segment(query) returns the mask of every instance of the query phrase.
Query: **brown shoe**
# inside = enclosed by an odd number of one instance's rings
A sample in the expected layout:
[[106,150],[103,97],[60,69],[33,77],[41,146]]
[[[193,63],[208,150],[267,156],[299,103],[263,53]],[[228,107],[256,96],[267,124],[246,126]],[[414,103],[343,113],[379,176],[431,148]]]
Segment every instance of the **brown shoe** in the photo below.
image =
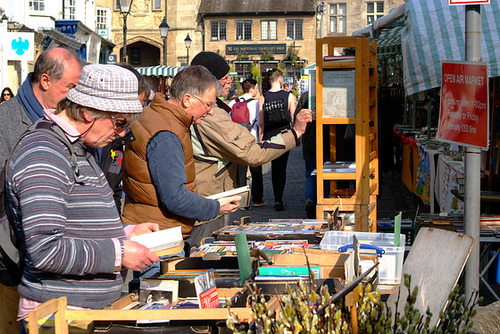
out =
[[254,207],[259,207],[264,206],[266,205],[266,201],[264,200],[260,200],[262,201],[254,201],[253,204]]

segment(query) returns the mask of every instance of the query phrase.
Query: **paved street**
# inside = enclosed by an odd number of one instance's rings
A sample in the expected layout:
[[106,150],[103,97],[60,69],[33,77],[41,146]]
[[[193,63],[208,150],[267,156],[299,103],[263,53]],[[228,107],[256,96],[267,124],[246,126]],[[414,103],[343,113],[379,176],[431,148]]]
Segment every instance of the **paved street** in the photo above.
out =
[[[246,216],[250,216],[253,221],[267,221],[270,219],[279,219],[306,218],[306,214],[304,210],[305,202],[305,176],[304,161],[302,155],[302,147],[296,147],[290,151],[287,170],[287,181],[285,189],[284,199],[285,211],[278,212],[274,208],[274,199],[271,178],[271,163],[263,164],[264,192],[264,198],[267,202],[266,206],[251,208],[248,210],[240,210],[230,215],[230,221],[238,220],[242,217]],[[380,193],[378,197],[378,218],[392,218],[401,211],[403,212],[403,218],[409,218],[414,219],[419,202],[406,188],[398,174],[384,173],[381,177]]]

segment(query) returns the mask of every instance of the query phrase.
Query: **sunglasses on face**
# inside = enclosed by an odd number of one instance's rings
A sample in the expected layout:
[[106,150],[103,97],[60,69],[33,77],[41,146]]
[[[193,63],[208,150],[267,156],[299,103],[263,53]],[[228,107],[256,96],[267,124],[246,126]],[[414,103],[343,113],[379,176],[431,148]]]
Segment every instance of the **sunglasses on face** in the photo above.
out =
[[3,93],[3,96],[11,96],[11,94],[9,93]]
[[119,133],[126,129],[127,129],[130,124],[130,122],[125,120],[121,120],[117,119],[114,115],[112,115],[110,116],[113,122],[114,127],[114,131]]

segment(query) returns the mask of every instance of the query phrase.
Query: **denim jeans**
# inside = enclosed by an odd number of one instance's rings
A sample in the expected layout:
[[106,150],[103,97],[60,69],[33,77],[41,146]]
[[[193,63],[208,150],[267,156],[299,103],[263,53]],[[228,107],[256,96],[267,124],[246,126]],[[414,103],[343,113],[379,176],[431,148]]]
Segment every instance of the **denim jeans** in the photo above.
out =
[[[303,155],[305,163],[305,179],[306,177],[305,185],[305,196],[306,202],[310,200],[313,204],[317,204],[317,185],[316,176],[311,175],[312,171],[316,169],[316,157],[315,153],[307,152],[303,152]],[[329,197],[330,187],[330,181],[324,181],[324,196],[325,198]]]

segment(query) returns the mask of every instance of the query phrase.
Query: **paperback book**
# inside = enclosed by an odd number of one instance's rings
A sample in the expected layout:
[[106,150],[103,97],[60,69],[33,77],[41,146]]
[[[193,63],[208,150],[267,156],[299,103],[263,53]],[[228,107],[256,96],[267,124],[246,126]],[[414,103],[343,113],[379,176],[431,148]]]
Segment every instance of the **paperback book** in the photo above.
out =
[[220,193],[205,197],[209,199],[214,199],[216,200],[222,198],[234,196],[239,195],[237,196],[241,196],[240,207],[248,207],[250,204],[250,188],[247,184],[247,186],[245,186],[234,189]]
[[174,280],[143,279],[140,283],[139,302],[142,303],[147,303],[160,302],[164,304],[168,304],[174,302],[178,300],[179,282]]
[[149,248],[150,251],[160,256],[178,253],[182,251],[184,244],[181,230],[180,226],[175,227],[141,235],[132,237],[130,240],[135,241]]
[[217,308],[219,305],[219,301],[217,289],[215,281],[214,269],[210,269],[195,277],[194,281],[196,293],[198,298],[199,304],[200,309],[210,308]]

